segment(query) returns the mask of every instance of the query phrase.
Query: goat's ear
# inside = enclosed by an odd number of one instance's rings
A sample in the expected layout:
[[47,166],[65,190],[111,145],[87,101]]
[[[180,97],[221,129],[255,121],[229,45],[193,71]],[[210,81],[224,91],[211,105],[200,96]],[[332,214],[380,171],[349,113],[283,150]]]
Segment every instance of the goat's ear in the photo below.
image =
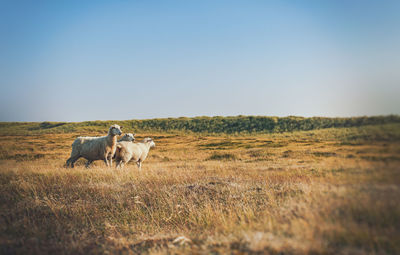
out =
[[120,130],[121,129],[124,127],[120,126]]

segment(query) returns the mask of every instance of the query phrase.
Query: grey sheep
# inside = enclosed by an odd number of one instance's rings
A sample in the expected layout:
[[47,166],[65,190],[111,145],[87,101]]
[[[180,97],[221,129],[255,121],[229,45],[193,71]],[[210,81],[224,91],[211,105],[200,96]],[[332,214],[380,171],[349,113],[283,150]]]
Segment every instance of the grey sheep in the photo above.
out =
[[107,166],[112,166],[112,158],[115,153],[117,144],[117,136],[122,134],[120,125],[113,124],[109,129],[107,136],[99,137],[79,137],[73,142],[72,146],[72,150],[70,158],[66,162],[66,166],[74,167],[74,163],[81,157],[87,159],[86,166],[87,168],[94,160],[104,160]]

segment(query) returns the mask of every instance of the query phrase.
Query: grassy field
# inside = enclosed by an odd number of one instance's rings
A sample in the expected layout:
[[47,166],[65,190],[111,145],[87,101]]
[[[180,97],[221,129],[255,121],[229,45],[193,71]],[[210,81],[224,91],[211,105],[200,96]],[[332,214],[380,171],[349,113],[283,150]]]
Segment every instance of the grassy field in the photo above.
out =
[[[242,135],[214,135],[159,133],[138,133],[137,139],[149,136],[155,140],[157,147],[152,150],[140,173],[133,163],[122,170],[105,167],[103,162],[95,162],[92,168],[85,169],[83,160],[78,161],[74,169],[64,169],[64,164],[70,153],[72,141],[79,135],[103,135],[90,129],[52,134],[33,130],[13,134],[11,123],[0,137],[0,254],[52,254],[56,253],[67,254],[109,253],[116,254],[144,253],[157,254],[195,253],[208,254],[365,254],[400,254],[400,123],[378,125],[266,134]],[[136,132],[128,128],[123,132]]]

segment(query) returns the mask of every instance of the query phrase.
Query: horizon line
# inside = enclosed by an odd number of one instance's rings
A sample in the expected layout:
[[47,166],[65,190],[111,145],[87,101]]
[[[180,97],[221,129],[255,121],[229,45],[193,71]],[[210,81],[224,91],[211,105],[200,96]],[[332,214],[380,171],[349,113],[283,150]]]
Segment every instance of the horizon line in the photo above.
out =
[[332,119],[339,118],[356,118],[369,117],[367,118],[376,117],[384,117],[395,116],[400,117],[400,114],[382,114],[380,115],[367,115],[349,116],[345,117],[341,116],[330,117],[326,116],[312,116],[308,117],[296,115],[279,116],[265,115],[229,115],[223,116],[219,115],[211,116],[204,115],[200,116],[190,116],[168,117],[150,118],[138,119],[132,118],[134,119],[114,120],[116,119],[100,120],[99,119],[95,120],[71,121],[53,121],[49,120],[39,121],[0,121],[0,123],[42,123],[47,122],[66,123],[70,123],[91,122],[95,122],[102,121],[100,122],[119,121],[138,121],[143,120],[141,121],[151,120],[174,119],[179,119],[186,118],[190,119],[201,118],[216,118],[221,117],[219,118],[242,117],[258,117],[281,118],[287,118],[291,117],[302,118],[328,118]]

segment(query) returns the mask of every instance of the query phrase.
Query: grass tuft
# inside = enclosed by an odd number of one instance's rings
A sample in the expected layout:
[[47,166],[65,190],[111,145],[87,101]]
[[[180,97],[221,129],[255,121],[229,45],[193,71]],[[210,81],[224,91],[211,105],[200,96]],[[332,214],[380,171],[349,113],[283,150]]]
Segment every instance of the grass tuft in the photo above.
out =
[[221,153],[223,154],[217,153],[213,153],[212,155],[207,158],[207,160],[235,160],[237,159],[236,155],[229,153]]

